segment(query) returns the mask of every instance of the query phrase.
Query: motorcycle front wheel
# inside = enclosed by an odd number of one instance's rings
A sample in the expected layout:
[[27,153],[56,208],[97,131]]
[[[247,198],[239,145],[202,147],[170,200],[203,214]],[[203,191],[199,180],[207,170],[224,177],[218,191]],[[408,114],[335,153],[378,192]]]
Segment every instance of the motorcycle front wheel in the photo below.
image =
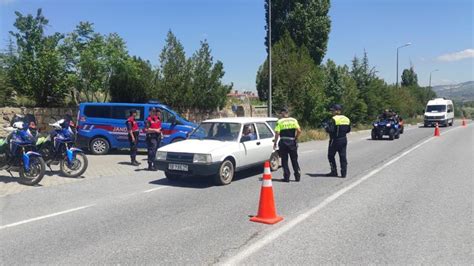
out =
[[78,177],[82,175],[87,170],[88,164],[88,160],[85,154],[83,153],[77,153],[70,164],[68,162],[67,158],[65,157],[61,160],[60,165],[60,170],[62,174],[68,177]]
[[42,157],[30,157],[30,164],[29,171],[26,171],[22,165],[19,170],[19,174],[20,176],[18,180],[18,183],[32,186],[37,184],[41,181],[45,174],[45,163]]

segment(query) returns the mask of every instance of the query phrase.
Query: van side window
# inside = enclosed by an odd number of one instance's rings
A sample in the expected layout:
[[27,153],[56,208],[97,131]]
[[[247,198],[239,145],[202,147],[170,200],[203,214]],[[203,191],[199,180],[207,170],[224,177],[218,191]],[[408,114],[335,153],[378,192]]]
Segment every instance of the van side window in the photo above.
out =
[[137,112],[137,120],[142,121],[144,120],[144,107],[134,106],[114,106],[112,109],[112,113],[111,118],[116,119],[126,119],[129,117],[131,109],[132,110],[136,110]]
[[[169,121],[171,117],[175,116],[170,112],[164,109],[161,109],[160,107],[161,113],[161,117],[162,123],[170,123]],[[176,123],[180,124],[178,120],[176,120]]]
[[93,118],[111,118],[111,106],[95,105],[86,105],[84,108],[84,112],[85,116]]

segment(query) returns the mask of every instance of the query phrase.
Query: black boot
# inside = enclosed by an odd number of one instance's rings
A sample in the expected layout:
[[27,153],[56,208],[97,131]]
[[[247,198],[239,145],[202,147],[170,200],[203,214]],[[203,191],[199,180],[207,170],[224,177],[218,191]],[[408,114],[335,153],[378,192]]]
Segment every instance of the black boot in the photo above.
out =
[[330,177],[336,177],[338,176],[337,171],[336,165],[332,164],[330,164],[331,168],[331,172],[325,175],[325,176]]
[[347,168],[341,168],[341,177],[344,178],[346,177],[347,172]]
[[150,171],[154,171],[154,168],[152,163],[148,163],[148,170]]

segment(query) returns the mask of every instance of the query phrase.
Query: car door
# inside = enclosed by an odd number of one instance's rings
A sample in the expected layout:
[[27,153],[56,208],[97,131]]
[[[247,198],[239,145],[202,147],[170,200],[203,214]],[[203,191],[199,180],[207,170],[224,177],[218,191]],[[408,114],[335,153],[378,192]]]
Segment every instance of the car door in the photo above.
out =
[[260,143],[259,156],[260,161],[264,161],[269,160],[271,155],[273,151],[273,143],[274,135],[272,131],[268,126],[266,123],[256,123],[256,127]]
[[[242,166],[245,167],[256,164],[262,162],[260,153],[261,147],[261,142],[258,138],[255,127],[255,123],[246,123],[242,129],[240,143],[240,149],[242,152]],[[246,127],[250,128],[255,136],[254,138],[247,138],[244,133],[245,133]]]

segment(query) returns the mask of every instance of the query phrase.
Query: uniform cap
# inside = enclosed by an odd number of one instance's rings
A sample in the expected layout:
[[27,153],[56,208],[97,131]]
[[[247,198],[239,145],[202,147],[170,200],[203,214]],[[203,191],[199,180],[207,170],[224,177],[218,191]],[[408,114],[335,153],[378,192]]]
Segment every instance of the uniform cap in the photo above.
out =
[[335,104],[331,106],[330,110],[333,111],[338,111],[342,110],[342,106],[339,104]]

